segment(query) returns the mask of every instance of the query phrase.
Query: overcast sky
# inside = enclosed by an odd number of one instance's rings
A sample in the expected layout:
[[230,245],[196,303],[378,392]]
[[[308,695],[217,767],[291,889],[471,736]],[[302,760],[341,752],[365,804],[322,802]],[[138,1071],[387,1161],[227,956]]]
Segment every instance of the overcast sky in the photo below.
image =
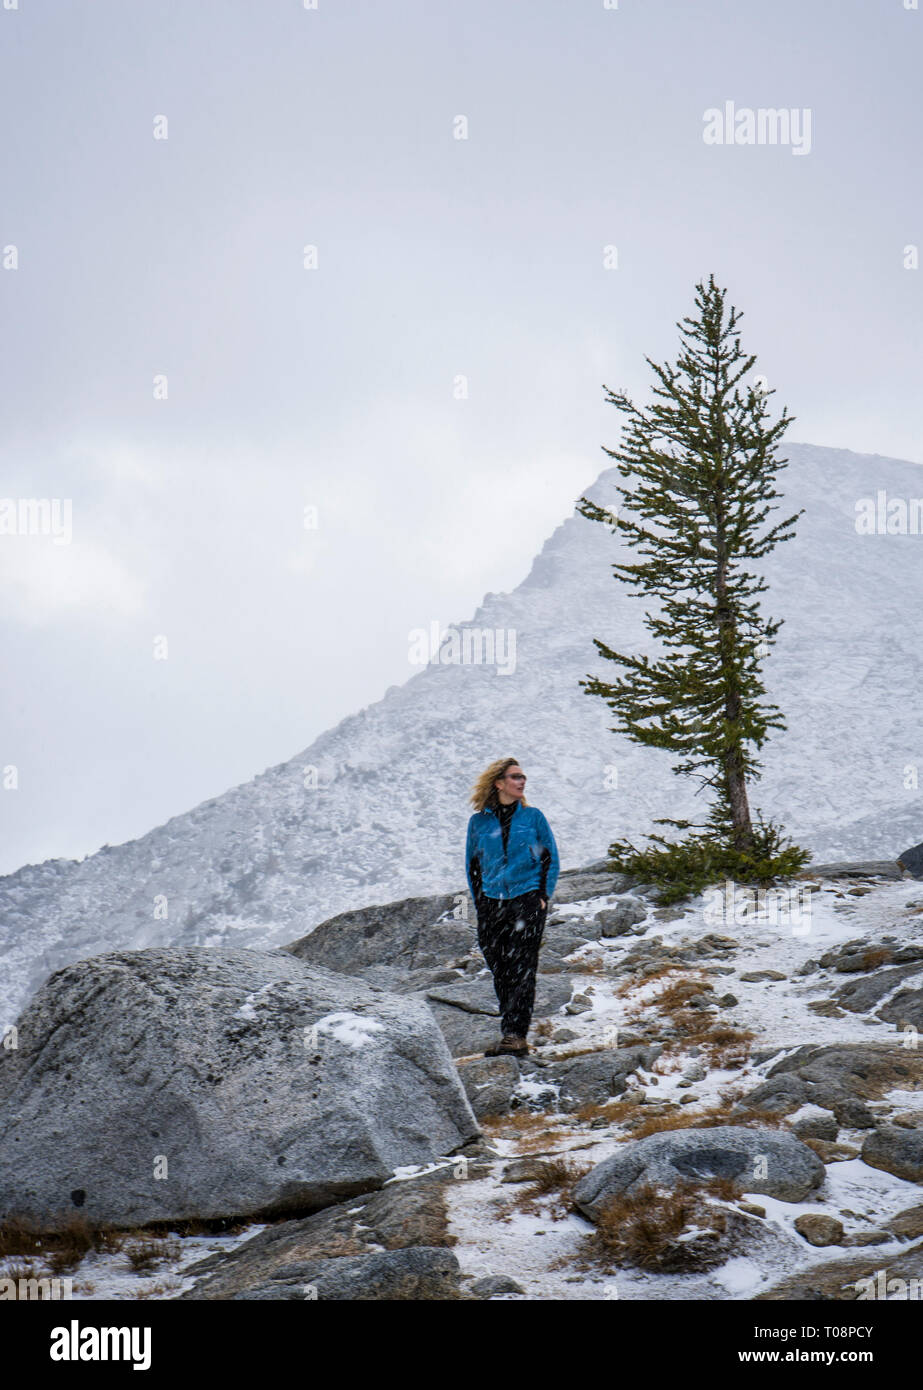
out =
[[[618,413],[604,401],[603,383],[648,400],[651,375],[643,359],[674,356],[677,320],[692,311],[695,281],[712,272],[741,311],[743,342],[796,419],[788,438],[920,461],[921,274],[904,268],[905,246],[923,243],[919,140],[923,14],[894,0],[553,0],[381,1],[189,0],[2,0],[0,11],[1,497],[70,499],[72,537],[0,535],[0,767],[17,769],[19,788],[0,790],[0,872],[53,856],[79,856],[134,836],[302,750],[318,733],[410,677],[408,631],[468,619],[485,592],[511,589],[618,442]],[[706,111],[726,107],[796,111],[789,144],[706,144]]]

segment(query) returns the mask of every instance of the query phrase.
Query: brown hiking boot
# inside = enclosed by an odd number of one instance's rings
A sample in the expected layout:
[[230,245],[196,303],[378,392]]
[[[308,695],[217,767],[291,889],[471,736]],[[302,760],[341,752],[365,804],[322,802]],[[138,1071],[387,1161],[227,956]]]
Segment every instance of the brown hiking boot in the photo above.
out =
[[504,1034],[501,1040],[485,1048],[484,1056],[511,1055],[517,1055],[521,1056],[528,1055],[530,1049],[526,1038],[513,1034]]

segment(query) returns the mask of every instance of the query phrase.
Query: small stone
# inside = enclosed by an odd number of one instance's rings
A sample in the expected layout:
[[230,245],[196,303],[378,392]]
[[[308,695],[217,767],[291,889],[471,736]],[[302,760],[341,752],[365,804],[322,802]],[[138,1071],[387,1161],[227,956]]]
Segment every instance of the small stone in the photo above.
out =
[[578,1038],[579,1034],[568,1028],[563,1027],[555,1030],[552,1036],[553,1043],[558,1044],[563,1044],[574,1040]]
[[832,1108],[837,1121],[842,1128],[874,1129],[876,1125],[876,1119],[869,1109],[859,1100],[855,1098],[848,1098],[834,1103]]
[[739,977],[742,982],[753,983],[772,981],[781,981],[787,978],[783,972],[768,969],[743,972]]
[[890,1219],[887,1224],[888,1230],[896,1236],[908,1239],[915,1239],[923,1234],[923,1205],[917,1205],[900,1212]]
[[523,1288],[508,1276],[498,1275],[483,1277],[470,1285],[471,1292],[478,1298],[487,1299],[499,1294],[511,1293],[516,1294],[525,1294]]
[[838,1124],[832,1112],[808,1116],[792,1124],[792,1130],[798,1137],[803,1139],[809,1137],[830,1141],[836,1141],[838,1133]]
[[537,1181],[547,1169],[547,1164],[540,1159],[529,1156],[510,1161],[504,1168],[499,1181],[504,1184],[520,1183]]
[[795,1219],[794,1227],[811,1245],[819,1247],[843,1243],[844,1229],[842,1223],[836,1218],[819,1213],[804,1213]]
[[759,1205],[752,1203],[743,1202],[738,1204],[738,1209],[747,1214],[762,1218],[766,1217],[766,1209]]
[[886,1125],[875,1130],[865,1139],[861,1153],[862,1160],[871,1167],[882,1169],[908,1181],[923,1182],[923,1131],[907,1129]]

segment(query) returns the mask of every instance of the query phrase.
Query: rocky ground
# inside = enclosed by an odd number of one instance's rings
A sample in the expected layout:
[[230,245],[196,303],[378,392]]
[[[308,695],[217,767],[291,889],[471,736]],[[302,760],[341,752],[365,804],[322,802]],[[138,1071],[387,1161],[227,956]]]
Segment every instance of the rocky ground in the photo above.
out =
[[446,1042],[482,1133],[432,1163],[401,1168],[384,1185],[304,1216],[165,1241],[152,1267],[134,1275],[119,1252],[89,1254],[74,1271],[74,1296],[215,1298],[856,1299],[882,1269],[873,1297],[913,1297],[923,1273],[923,1053],[923,887],[890,863],[814,866],[781,901],[705,894],[677,907],[658,907],[653,891],[595,865],[562,874],[547,918],[528,1058],[482,1056],[499,1029],[495,997],[462,896],[418,899],[342,914],[285,949],[290,957],[427,1004]]

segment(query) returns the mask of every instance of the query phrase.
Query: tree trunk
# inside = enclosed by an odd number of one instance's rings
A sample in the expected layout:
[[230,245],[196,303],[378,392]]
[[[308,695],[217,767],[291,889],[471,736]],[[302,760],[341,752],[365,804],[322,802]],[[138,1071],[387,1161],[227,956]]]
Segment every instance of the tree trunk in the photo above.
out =
[[732,658],[736,641],[736,626],[727,599],[727,556],[723,512],[720,502],[716,497],[717,532],[716,536],[718,561],[716,577],[717,617],[722,673],[725,686],[725,718],[734,732],[723,754],[725,788],[732,815],[734,849],[744,851],[752,849],[753,835],[744,771],[739,730],[740,712],[740,694],[734,674]]

